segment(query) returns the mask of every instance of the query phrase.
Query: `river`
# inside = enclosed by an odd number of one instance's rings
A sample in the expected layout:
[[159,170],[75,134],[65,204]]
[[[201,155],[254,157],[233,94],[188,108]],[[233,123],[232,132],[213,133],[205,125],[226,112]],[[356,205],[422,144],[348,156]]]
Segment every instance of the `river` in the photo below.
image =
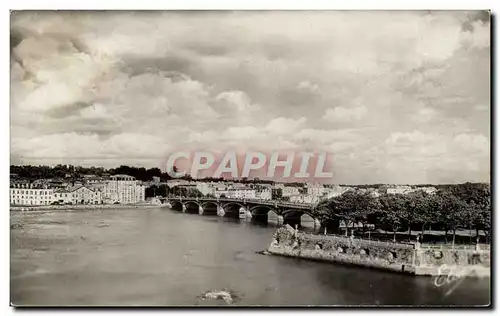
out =
[[447,287],[436,287],[431,277],[418,277],[310,261],[257,254],[268,246],[275,229],[233,219],[182,213],[166,208],[144,208],[140,209],[114,209],[34,212],[11,212],[11,302],[16,305],[63,305],[112,305],[183,306],[227,304],[222,301],[203,300],[200,295],[211,290],[227,290],[233,293],[233,305],[410,305],[487,305],[490,301],[490,280],[469,278],[447,296]]

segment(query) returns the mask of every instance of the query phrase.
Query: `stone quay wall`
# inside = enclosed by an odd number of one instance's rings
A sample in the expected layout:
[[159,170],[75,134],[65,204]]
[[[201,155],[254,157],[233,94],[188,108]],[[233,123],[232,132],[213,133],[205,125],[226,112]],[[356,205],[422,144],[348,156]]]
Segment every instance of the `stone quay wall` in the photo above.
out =
[[86,210],[93,209],[91,210],[102,209],[116,209],[120,208],[127,209],[135,208],[154,207],[160,207],[163,205],[152,204],[148,204],[144,203],[144,204],[92,204],[85,205],[83,204],[69,205],[54,205],[32,206],[10,206],[10,211],[35,211],[58,210]]
[[416,275],[437,275],[441,273],[445,265],[448,270],[470,268],[482,276],[490,276],[490,250],[462,249],[429,249],[421,248],[419,243],[407,244],[372,241],[349,237],[307,234],[297,231],[288,225],[278,229],[267,251],[271,254],[338,263],[385,270]]

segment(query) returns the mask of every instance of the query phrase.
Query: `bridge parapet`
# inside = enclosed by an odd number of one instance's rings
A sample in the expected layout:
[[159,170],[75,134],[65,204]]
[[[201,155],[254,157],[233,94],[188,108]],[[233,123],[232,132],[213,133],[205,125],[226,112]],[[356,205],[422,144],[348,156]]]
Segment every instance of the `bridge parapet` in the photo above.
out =
[[278,207],[286,207],[311,210],[316,208],[318,204],[316,203],[307,203],[291,202],[272,200],[250,199],[224,198],[197,197],[170,196],[166,198],[167,200],[188,201],[194,201],[201,202],[199,201],[207,202],[205,201],[216,202],[236,202],[244,204],[258,204],[271,206]]

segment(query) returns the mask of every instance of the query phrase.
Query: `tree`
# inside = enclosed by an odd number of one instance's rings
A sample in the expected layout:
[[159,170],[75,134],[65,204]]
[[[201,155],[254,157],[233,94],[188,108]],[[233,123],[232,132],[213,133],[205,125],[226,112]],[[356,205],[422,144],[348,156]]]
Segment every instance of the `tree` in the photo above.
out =
[[439,201],[440,197],[434,194],[425,194],[419,208],[418,207],[416,222],[421,225],[422,238],[424,237],[426,224],[427,224],[429,231],[432,223],[438,223],[439,219]]
[[424,223],[423,226],[427,222],[430,214],[426,210],[426,199],[428,194],[422,191],[416,191],[400,197],[402,198],[406,207],[403,213],[403,220],[408,227],[408,236],[410,239],[411,233],[411,228],[412,224],[417,223]]
[[187,188],[186,192],[186,196],[191,197],[203,197],[203,194],[196,188]]
[[467,203],[467,208],[465,212],[464,222],[467,224],[465,228],[469,229],[470,242],[472,242],[472,227],[476,227],[476,237],[478,238],[479,235],[478,230],[476,223],[478,223],[480,219],[481,213],[480,207],[473,202],[471,203]]
[[476,230],[476,236],[479,236],[478,232],[481,228],[483,230],[488,241],[490,237],[491,225],[491,202],[489,199],[485,204],[481,205],[474,204],[473,209],[475,213],[473,220]]
[[347,237],[349,224],[353,226],[357,222],[363,223],[363,227],[367,223],[368,215],[378,210],[378,202],[374,196],[369,192],[349,191],[326,201],[324,205],[328,206],[333,212],[332,216],[341,218],[344,221],[346,228],[345,234]]
[[467,225],[466,217],[467,217],[468,204],[464,201],[453,194],[449,191],[444,190],[436,192],[437,198],[440,221],[444,223],[445,235],[445,241],[447,244],[447,234],[450,229],[453,233],[453,239],[452,244],[456,243],[455,242],[456,229]]
[[280,188],[272,188],[271,190],[272,198],[273,200],[277,200],[282,198],[283,197],[282,193],[282,189]]
[[324,203],[324,202],[317,206],[316,211],[316,217],[320,222],[322,226],[328,229],[330,229],[337,233],[339,232],[340,216],[336,214],[335,210],[331,208],[328,204],[329,203]]
[[406,217],[407,217],[405,201],[402,194],[384,194],[379,197],[380,202],[381,212],[381,221],[385,224],[391,227],[393,232],[393,241],[396,242],[396,232],[400,229],[403,224]]

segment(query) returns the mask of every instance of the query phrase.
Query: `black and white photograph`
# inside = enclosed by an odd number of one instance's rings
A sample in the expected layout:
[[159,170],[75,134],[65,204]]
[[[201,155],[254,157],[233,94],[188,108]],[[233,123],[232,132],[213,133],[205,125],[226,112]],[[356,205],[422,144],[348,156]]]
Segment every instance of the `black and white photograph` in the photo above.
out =
[[492,307],[492,217],[492,10],[473,10],[10,10],[10,189],[9,303],[13,307],[308,307]]

